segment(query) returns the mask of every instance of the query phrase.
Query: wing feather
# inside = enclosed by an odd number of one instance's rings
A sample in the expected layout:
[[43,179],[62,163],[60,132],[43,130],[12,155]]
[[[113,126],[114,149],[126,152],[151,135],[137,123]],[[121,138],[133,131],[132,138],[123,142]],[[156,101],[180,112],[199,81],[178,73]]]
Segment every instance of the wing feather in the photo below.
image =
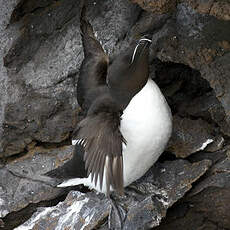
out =
[[[85,139],[84,144],[85,152],[84,157],[86,170],[88,175],[91,174],[91,179],[95,184],[96,186],[99,181],[100,188],[102,188],[103,182],[106,179],[107,194],[109,194],[111,186],[115,190],[122,194],[123,190],[123,169],[122,146],[122,142],[125,142],[123,137],[120,131],[120,112],[118,112],[117,107],[114,111],[113,108],[108,111],[103,111],[98,113],[94,113],[90,114],[78,124],[77,137],[79,139]],[[108,105],[112,107],[111,103]],[[106,175],[103,173],[106,172]]]
[[83,47],[84,53],[84,59],[81,65],[78,81],[77,88],[77,98],[78,102],[82,109],[87,111],[91,104],[95,99],[95,97],[90,97],[89,95],[92,91],[96,90],[100,87],[106,85],[107,69],[108,69],[109,59],[108,55],[104,51],[100,43],[96,38],[94,34],[93,28],[89,22],[86,18],[86,9],[87,8],[83,7],[80,20],[80,24],[82,40]]

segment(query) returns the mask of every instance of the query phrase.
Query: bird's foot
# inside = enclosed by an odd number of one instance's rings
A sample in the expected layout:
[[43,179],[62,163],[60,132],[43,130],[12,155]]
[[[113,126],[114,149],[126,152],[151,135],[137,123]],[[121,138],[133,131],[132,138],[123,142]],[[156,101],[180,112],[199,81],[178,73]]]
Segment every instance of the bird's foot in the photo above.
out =
[[126,216],[126,210],[120,205],[114,200],[113,199],[110,194],[110,196],[109,199],[112,207],[110,211],[109,217],[108,221],[109,229],[122,229],[124,220]]

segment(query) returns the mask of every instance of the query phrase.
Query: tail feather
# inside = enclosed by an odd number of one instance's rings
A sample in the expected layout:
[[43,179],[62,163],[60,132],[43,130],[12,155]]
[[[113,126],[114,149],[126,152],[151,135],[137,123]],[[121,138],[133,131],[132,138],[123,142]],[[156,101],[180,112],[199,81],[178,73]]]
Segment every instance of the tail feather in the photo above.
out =
[[76,179],[71,179],[63,181],[62,183],[57,186],[58,187],[67,187],[74,186],[82,184],[86,184],[83,182],[87,179],[85,178],[74,178]]
[[87,175],[85,168],[85,163],[83,159],[84,153],[84,147],[76,143],[73,155],[73,158],[67,162],[63,165],[53,170],[46,173],[45,175],[50,177],[60,179],[63,181],[68,179],[77,178],[75,177],[81,178],[85,178]]

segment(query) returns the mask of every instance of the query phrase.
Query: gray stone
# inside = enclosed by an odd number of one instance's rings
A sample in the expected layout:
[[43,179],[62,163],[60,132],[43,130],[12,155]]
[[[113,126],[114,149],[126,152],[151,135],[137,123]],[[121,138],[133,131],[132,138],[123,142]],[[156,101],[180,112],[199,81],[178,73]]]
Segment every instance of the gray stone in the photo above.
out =
[[190,196],[197,194],[209,187],[229,188],[230,190],[230,158],[227,157],[227,158],[217,162],[209,171],[205,178],[191,191]]
[[[206,1],[200,0],[183,0],[179,3],[184,2],[188,4],[188,5],[201,14],[205,14],[214,16],[221,20],[230,20],[230,5],[229,1],[225,1],[219,0],[216,1],[212,0],[204,0]],[[175,1],[171,1],[165,0],[161,1],[159,0],[155,1],[147,0],[129,0],[138,4],[144,9],[151,12],[161,14],[175,10],[177,2]]]
[[154,1],[148,0],[131,0],[131,1],[140,5],[144,10],[149,11],[156,14],[162,14],[174,11],[176,7],[177,2],[174,0],[158,0]]
[[5,217],[9,213],[17,211],[25,207],[31,203],[37,203],[46,200],[53,199],[64,193],[64,189],[56,188],[56,181],[52,179],[43,176],[41,175],[61,165],[72,156],[73,150],[73,146],[68,146],[58,149],[54,149],[46,150],[38,147],[30,151],[26,156],[16,159],[0,169],[0,217]]
[[[166,210],[186,193],[192,187],[192,183],[202,176],[206,171],[210,165],[210,161],[206,160],[192,164],[184,160],[178,160],[159,164],[159,163],[149,170],[147,174],[138,181],[134,183],[125,190],[126,196],[117,196],[113,194],[114,201],[119,209],[122,209],[123,213],[123,229],[139,229],[148,228],[159,225],[160,221],[166,214]],[[117,222],[111,217],[113,210],[111,212],[111,202],[102,194],[96,194],[92,192],[84,194],[79,192],[70,192],[66,200],[53,207],[39,209],[27,222],[17,228],[17,230],[24,229],[35,229],[39,226],[41,228],[48,229],[67,229],[90,229],[95,228],[108,229],[109,226],[112,229],[117,229]],[[109,216],[109,221],[107,224],[107,219]]]
[[[188,157],[188,160],[193,163],[196,162],[201,161],[205,159],[208,159],[212,161],[212,165],[214,165],[218,162],[220,162],[224,160],[228,155],[228,153],[230,146],[226,145],[228,146],[225,146],[221,149],[217,151],[213,152],[210,152],[205,149],[204,151],[193,154]],[[207,148],[208,150],[208,147]]]
[[4,114],[4,107],[8,100],[8,96],[7,92],[8,88],[8,82],[7,71],[5,67],[4,69],[3,63],[3,59],[4,55],[7,49],[12,45],[13,39],[13,38],[17,36],[19,32],[18,33],[19,27],[17,26],[13,26],[9,29],[7,29],[7,25],[8,25],[10,19],[11,13],[15,6],[16,6],[17,0],[13,0],[5,2],[6,1],[2,0],[0,2],[1,6],[0,13],[0,45],[1,43],[0,50],[0,58],[1,56],[0,63],[0,152],[4,151],[3,150],[2,141],[3,130]]
[[230,21],[219,20],[211,16],[199,14],[186,3],[181,3],[177,5],[177,9],[173,17],[166,22],[162,28],[153,34],[153,43],[152,47],[157,56],[161,61],[181,63],[189,66],[200,71],[202,77],[208,81],[210,85],[214,90],[217,98],[221,103],[224,109],[226,118],[225,119],[229,125],[230,103],[230,90],[229,92],[230,84],[229,76],[230,70],[230,30],[226,29],[230,27]]
[[173,130],[172,134],[171,139],[169,142],[168,147],[167,149],[178,157],[180,157],[184,158],[188,156],[193,153],[204,150],[208,145],[214,141],[214,138],[212,134],[212,127],[206,122],[200,119],[196,120],[192,120],[188,118],[181,118],[178,116],[174,116],[173,119]]
[[185,0],[183,1],[187,3],[192,7],[198,12],[202,14],[207,14],[216,17],[221,20],[230,20],[230,5],[229,1],[225,1],[217,0],[218,1],[208,0],[203,1],[201,0],[197,0],[193,1],[189,0]]
[[199,229],[210,230],[228,230],[230,227],[229,205],[229,201],[230,197],[229,188],[211,187],[194,196],[189,199],[184,200],[184,203],[180,203],[167,213],[169,217],[155,230],[166,230],[170,229],[187,230]]
[[225,114],[225,112],[221,104],[217,99],[213,92],[210,92],[195,98],[190,101],[184,101],[179,105],[178,109],[180,114],[182,114],[186,116],[192,116],[198,118],[202,118],[207,121],[217,123],[220,128],[221,132],[225,135],[230,135],[230,126],[226,119],[227,118]]
[[229,158],[225,158],[225,159],[218,161],[207,173],[201,181],[195,185],[193,189],[189,191],[188,195],[179,203],[175,205],[173,209],[168,212],[168,218],[156,229],[159,230],[176,229],[180,230],[203,229],[211,230],[210,229],[230,229],[230,202],[229,204],[230,196],[230,162]]

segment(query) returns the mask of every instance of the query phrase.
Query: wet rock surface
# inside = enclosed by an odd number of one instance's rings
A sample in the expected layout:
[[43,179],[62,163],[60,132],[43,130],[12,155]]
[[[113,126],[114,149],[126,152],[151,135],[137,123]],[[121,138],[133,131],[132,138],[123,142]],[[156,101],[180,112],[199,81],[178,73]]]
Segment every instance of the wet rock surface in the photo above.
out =
[[[230,40],[229,1],[192,1],[171,1],[163,0],[151,1],[125,0],[99,1],[88,0],[87,5],[87,15],[100,41],[112,60],[115,55],[128,46],[130,41],[144,34],[152,34],[152,40],[150,60],[150,75],[161,88],[172,110],[174,119],[174,132],[167,149],[147,175],[126,189],[127,193],[124,198],[113,196],[122,214],[124,229],[148,228],[160,225],[157,229],[230,229],[229,217],[230,203],[229,191],[230,171],[229,167],[230,107]],[[79,68],[83,57],[83,53],[79,28],[79,17],[83,1],[67,0],[24,0],[18,1],[14,0],[0,2],[0,90],[0,229],[13,229],[20,224],[28,229],[58,228],[59,223],[62,227],[94,229],[92,228],[106,229],[110,226],[118,229],[117,218],[112,210],[110,201],[102,195],[77,188],[64,198],[69,191],[52,187],[57,182],[41,175],[61,165],[70,158],[73,150],[70,144],[71,134],[79,119],[79,108],[76,98],[76,88]],[[54,221],[50,222],[48,215],[52,215]],[[180,161],[176,158],[187,158]],[[33,213],[35,214],[25,222]]]
[[[165,216],[167,208],[169,207],[179,199],[191,188],[191,184],[204,174],[209,167],[211,162],[207,160],[192,164],[184,160],[170,161],[160,164],[156,164],[142,179],[128,187],[125,192],[127,194],[123,197],[113,196],[116,205],[122,207],[124,213],[123,220],[123,229],[140,229],[158,226],[162,218]],[[102,224],[102,229],[105,228],[118,229],[117,223],[112,217],[107,221],[108,217],[113,215],[111,209],[111,202],[102,194],[97,195],[93,192],[85,194],[73,191],[69,193],[65,201],[60,203],[56,207],[43,208],[39,210],[24,224],[15,229],[19,230],[24,228],[31,229],[35,229],[38,227],[42,229],[58,229],[88,229],[99,228]]]

